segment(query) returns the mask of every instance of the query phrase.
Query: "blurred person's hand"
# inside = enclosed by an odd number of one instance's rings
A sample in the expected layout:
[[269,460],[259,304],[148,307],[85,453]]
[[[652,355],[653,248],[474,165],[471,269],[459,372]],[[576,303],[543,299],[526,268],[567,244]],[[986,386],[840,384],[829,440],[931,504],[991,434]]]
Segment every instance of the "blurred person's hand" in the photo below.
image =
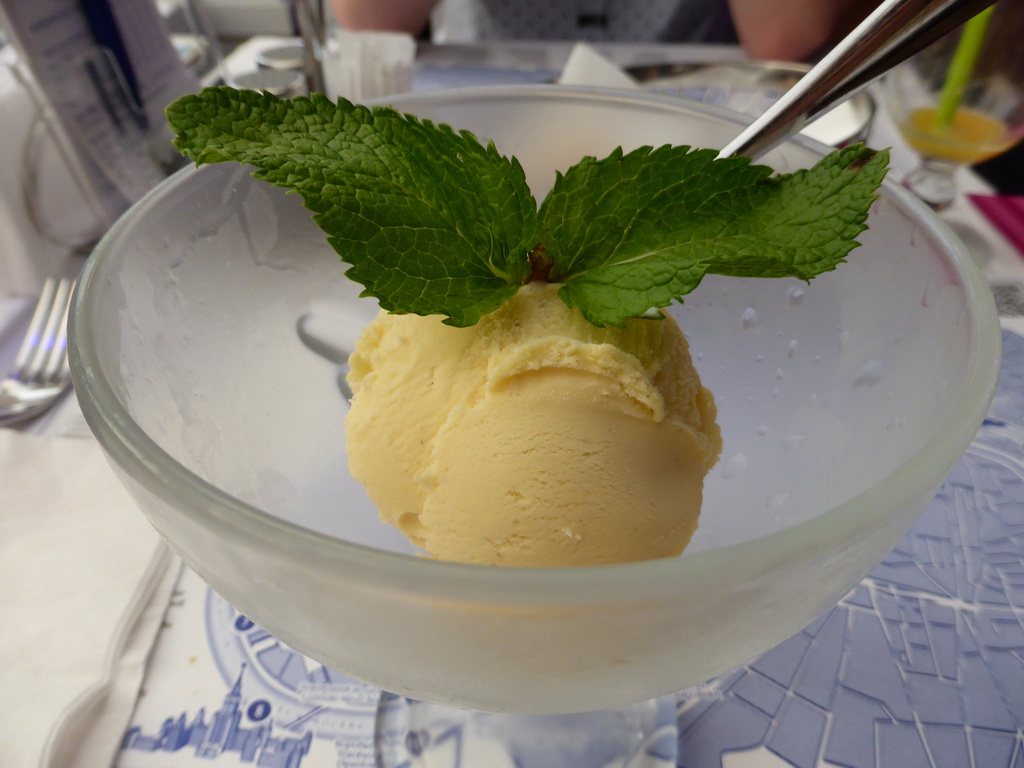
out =
[[[797,61],[806,60],[839,40],[877,5],[878,0],[720,0],[728,4],[740,43],[752,58]],[[415,35],[422,33],[438,0],[332,0],[333,10],[338,21],[345,28],[354,30],[377,29],[400,31]],[[652,31],[652,39],[657,39],[656,31]]]

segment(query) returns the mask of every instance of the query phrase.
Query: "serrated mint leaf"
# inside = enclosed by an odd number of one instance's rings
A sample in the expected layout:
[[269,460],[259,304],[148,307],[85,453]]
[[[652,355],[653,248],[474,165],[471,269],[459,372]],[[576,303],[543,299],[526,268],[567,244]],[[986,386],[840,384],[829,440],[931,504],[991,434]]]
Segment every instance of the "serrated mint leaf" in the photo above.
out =
[[527,256],[539,239],[537,208],[518,161],[500,156],[492,145],[483,146],[470,134],[379,107],[370,109],[341,100],[336,103],[318,94],[284,101],[268,94],[217,87],[178,99],[167,108],[168,123],[177,134],[174,145],[198,164],[231,161],[256,165],[255,177],[299,193],[342,260],[351,265],[345,274],[359,283],[390,312],[445,315],[450,325],[469,326],[514,295],[531,270]]
[[586,158],[558,177],[540,211],[543,239],[554,264],[551,280],[560,281],[615,259],[617,251],[632,237],[640,215],[657,215],[663,207],[685,216],[718,195],[724,195],[736,187],[747,187],[770,175],[772,169],[753,165],[745,158],[716,161],[717,152],[712,150],[692,150],[685,146],[665,146],[658,149],[644,146],[624,156],[620,148],[604,159]]
[[854,248],[887,167],[887,154],[856,145],[832,153],[810,169],[773,177],[770,169],[739,158],[716,160],[714,152],[683,147],[642,148],[626,155],[617,152],[603,160],[586,159],[559,178],[541,209],[542,235],[553,263],[550,279],[564,283],[559,295],[597,325],[622,325],[625,319],[665,305],[693,290],[707,272],[738,276],[809,278],[834,268]]
[[391,312],[443,315],[451,325],[470,326],[516,293],[522,283],[535,279],[564,283],[558,295],[596,325],[615,324],[665,306],[693,290],[706,274],[808,278],[834,268],[853,249],[886,170],[887,153],[854,146],[833,153],[811,169],[781,176],[743,158],[717,159],[717,152],[680,147],[642,148],[626,154],[618,149],[605,159],[586,158],[560,176],[538,212],[519,163],[478,142],[472,135],[383,108],[370,109],[317,95],[285,101],[266,94],[221,87],[178,99],[166,110],[178,149],[199,163],[233,161],[255,165],[254,176],[299,193],[335,249],[350,266],[346,273]]

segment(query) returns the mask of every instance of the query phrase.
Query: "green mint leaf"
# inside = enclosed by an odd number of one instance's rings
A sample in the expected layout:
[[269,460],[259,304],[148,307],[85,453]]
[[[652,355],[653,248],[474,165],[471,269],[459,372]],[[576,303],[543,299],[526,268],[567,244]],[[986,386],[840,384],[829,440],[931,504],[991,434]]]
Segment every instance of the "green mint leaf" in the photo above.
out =
[[771,176],[771,169],[740,158],[717,160],[715,152],[682,147],[642,148],[625,155],[618,151],[601,161],[589,157],[559,177],[540,211],[543,241],[553,262],[551,280],[564,283],[559,295],[597,325],[622,325],[625,319],[668,304],[693,290],[707,273],[740,276],[809,278],[836,267],[858,243],[854,240],[866,227],[867,214],[887,169],[887,153],[855,145],[832,153],[812,168],[787,175]]
[[167,108],[168,121],[178,135],[174,145],[198,164],[231,161],[256,165],[253,176],[299,193],[335,249],[350,266],[346,273],[391,312],[444,315],[449,325],[469,326],[512,296],[530,278],[564,283],[559,296],[596,325],[618,324],[680,299],[710,273],[738,276],[810,278],[835,267],[854,248],[887,167],[887,153],[855,146],[834,152],[811,169],[780,176],[743,158],[718,160],[714,151],[671,146],[614,152],[602,161],[588,157],[559,177],[539,213],[518,161],[500,156],[492,145],[482,146],[472,135],[383,108],[369,109],[318,95],[285,101],[270,95],[221,87],[179,99]]
[[300,194],[334,249],[351,266],[346,273],[391,312],[444,315],[450,325],[469,326],[514,295],[530,271],[528,255],[539,239],[537,208],[518,161],[500,156],[492,145],[483,146],[472,135],[380,107],[370,109],[341,100],[335,103],[321,95],[285,100],[263,93],[216,87],[178,99],[167,108],[168,123],[177,134],[175,147],[198,164],[233,161],[255,165],[254,176]]

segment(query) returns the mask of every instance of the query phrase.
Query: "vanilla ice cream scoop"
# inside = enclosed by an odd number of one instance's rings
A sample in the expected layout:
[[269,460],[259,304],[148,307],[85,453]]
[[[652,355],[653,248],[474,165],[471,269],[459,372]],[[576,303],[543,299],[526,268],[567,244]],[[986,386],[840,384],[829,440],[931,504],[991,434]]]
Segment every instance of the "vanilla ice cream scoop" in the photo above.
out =
[[674,556],[682,552],[697,526],[704,478],[722,448],[712,394],[701,385],[682,332],[671,318],[629,320],[625,328],[593,326],[556,296],[557,286],[535,281],[472,328],[443,325],[441,318],[381,313],[365,330],[351,358],[350,382],[354,395],[345,430],[351,474],[364,485],[384,521],[395,525],[433,558],[465,562],[528,566],[592,565]]

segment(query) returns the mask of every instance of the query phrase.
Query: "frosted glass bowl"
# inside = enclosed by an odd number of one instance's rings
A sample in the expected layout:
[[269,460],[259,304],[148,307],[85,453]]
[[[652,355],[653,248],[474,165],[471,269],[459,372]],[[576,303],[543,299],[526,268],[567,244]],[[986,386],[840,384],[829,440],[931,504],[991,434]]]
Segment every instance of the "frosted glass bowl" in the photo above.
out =
[[[681,690],[762,653],[818,617],[882,559],[915,520],[977,430],[994,392],[1000,337],[991,295],[971,257],[931,212],[890,183],[870,214],[870,230],[844,266],[811,282],[708,277],[674,312],[690,340],[698,370],[717,398],[725,446],[722,460],[709,477],[700,529],[683,557],[629,564],[565,569],[520,569],[435,562],[414,555],[400,535],[380,524],[362,488],[348,476],[343,452],[346,402],[338,389],[339,360],[330,349],[349,344],[377,309],[351,282],[297,197],[252,180],[245,169],[229,164],[181,171],[154,190],[112,227],[87,264],[71,314],[71,369],[86,418],[138,505],[189,566],[248,617],[303,654],[385,690],[437,703],[495,712],[560,713],[618,706]],[[665,97],[535,86],[410,94],[391,100],[398,109],[471,130],[521,159],[536,195],[544,195],[554,175],[586,154],[604,155],[616,146],[670,143],[718,147],[740,130],[739,117]],[[795,141],[771,153],[764,162],[787,171],[814,163],[823,147]]]

